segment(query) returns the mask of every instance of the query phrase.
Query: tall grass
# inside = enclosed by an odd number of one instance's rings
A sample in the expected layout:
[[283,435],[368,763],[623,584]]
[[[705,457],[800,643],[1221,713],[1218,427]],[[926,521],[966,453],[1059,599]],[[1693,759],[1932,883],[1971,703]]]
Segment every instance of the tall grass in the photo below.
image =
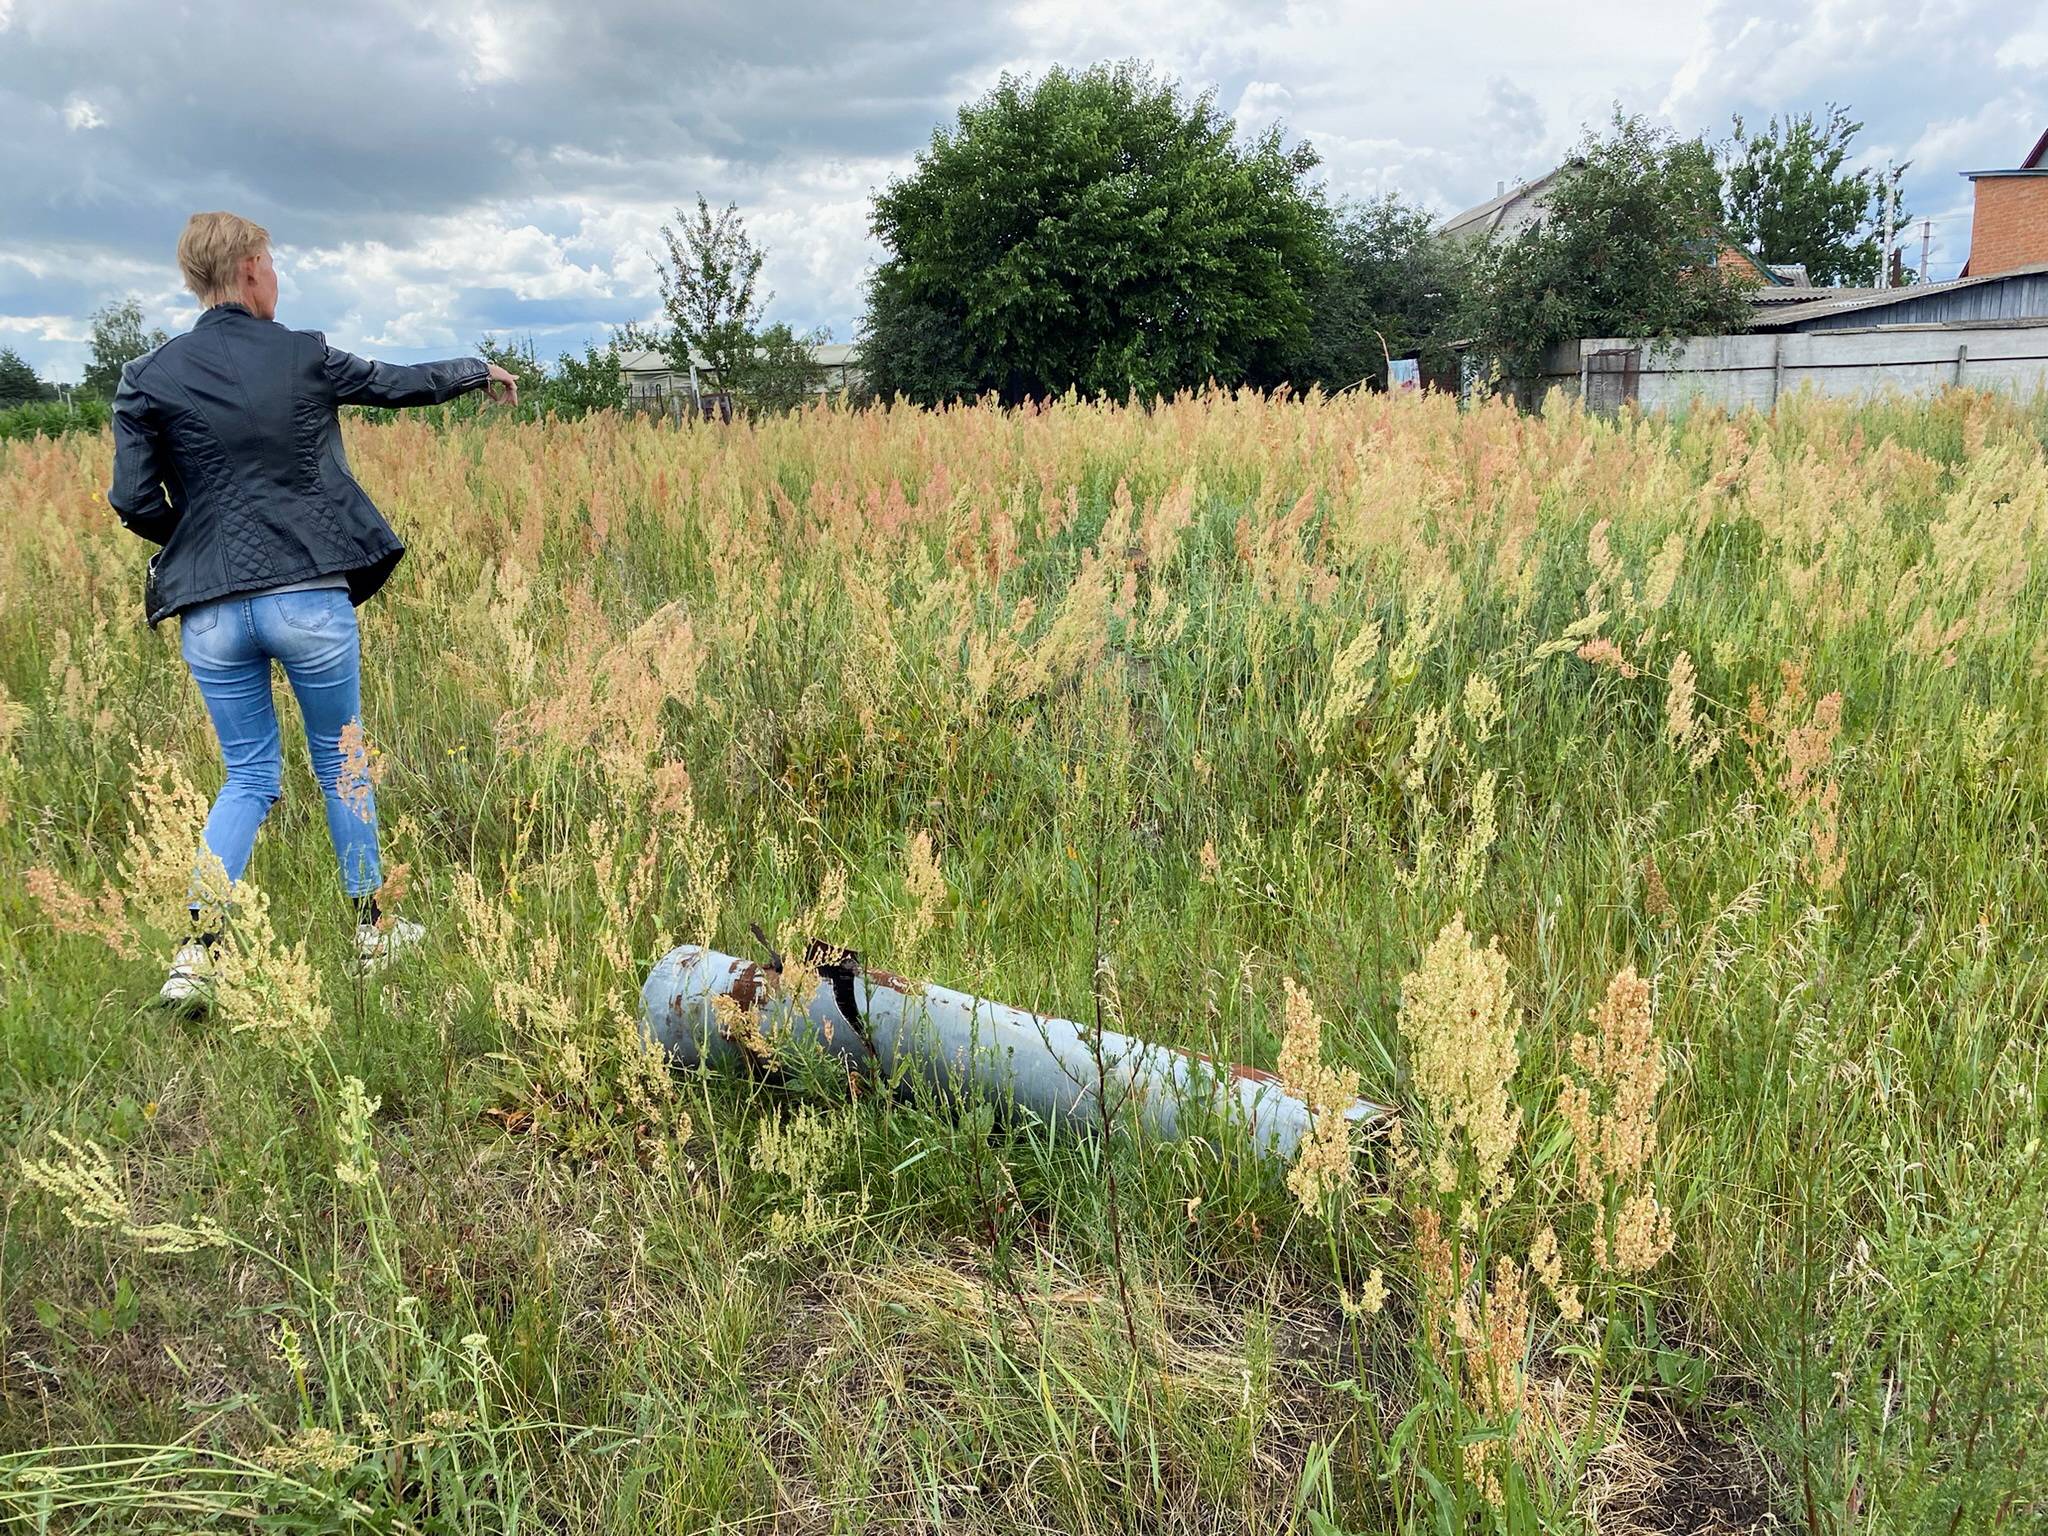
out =
[[[1958,392],[1932,402],[1608,423],[1403,397],[842,414],[678,430],[638,421],[350,424],[354,469],[412,545],[387,594],[364,610],[367,722],[395,906],[429,924],[428,953],[372,983],[343,967],[351,932],[286,692],[287,784],[237,902],[235,963],[209,1018],[152,1009],[216,752],[170,626],[140,625],[142,548],[106,512],[104,436],[0,444],[1,913],[0,1512],[28,1529],[841,1530],[1599,1530],[2026,1531],[2048,1519],[2042,935],[2048,486],[2039,413]],[[631,1020],[639,976],[673,942],[754,951],[753,929],[850,943],[889,968],[1281,1071],[1323,1115],[1296,1168],[1265,1168],[1234,1144],[1050,1131],[987,1109],[891,1096],[793,1057],[742,1077],[674,1077],[647,1056]],[[1346,1139],[1332,1113],[1354,1086],[1399,1121]]]

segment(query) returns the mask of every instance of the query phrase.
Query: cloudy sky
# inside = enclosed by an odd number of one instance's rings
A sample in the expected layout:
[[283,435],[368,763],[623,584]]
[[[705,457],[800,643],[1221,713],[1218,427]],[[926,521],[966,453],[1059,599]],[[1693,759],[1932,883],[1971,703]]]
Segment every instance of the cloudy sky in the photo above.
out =
[[189,211],[225,206],[271,228],[282,283],[280,318],[363,352],[405,360],[469,352],[484,332],[533,337],[544,356],[660,309],[649,250],[678,202],[736,200],[769,254],[770,316],[851,338],[874,248],[866,232],[869,193],[908,167],[932,131],[1002,74],[1136,56],[1206,89],[1248,129],[1279,122],[1320,149],[1331,191],[1355,196],[1395,189],[1445,215],[1554,164],[1582,129],[1620,103],[1688,131],[1725,135],[1732,111],[1752,118],[1844,101],[1868,124],[1859,148],[1870,160],[1909,159],[1908,206],[1933,220],[1933,276],[1951,277],[1968,251],[1969,187],[1957,171],[2014,164],[2048,125],[2048,0],[1660,0],[1260,3],[1254,0],[1041,0],[1012,5],[802,0],[350,0],[0,0],[0,338],[57,379],[80,372],[89,311],[133,293],[154,322],[176,331],[197,313],[179,286],[172,248]]

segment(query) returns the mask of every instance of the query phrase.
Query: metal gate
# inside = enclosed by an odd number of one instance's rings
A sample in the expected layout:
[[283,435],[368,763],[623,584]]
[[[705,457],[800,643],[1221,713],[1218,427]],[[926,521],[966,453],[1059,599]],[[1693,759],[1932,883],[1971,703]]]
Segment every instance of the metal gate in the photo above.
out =
[[1594,350],[1584,359],[1584,397],[1587,410],[1595,414],[1613,415],[1625,404],[1632,404],[1638,399],[1640,348]]

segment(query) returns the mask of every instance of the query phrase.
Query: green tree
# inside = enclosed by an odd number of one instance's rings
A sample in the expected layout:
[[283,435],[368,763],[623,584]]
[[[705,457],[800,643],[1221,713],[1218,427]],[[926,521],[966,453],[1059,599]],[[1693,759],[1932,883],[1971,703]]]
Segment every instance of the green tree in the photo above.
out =
[[619,341],[615,338],[601,347],[588,343],[581,358],[567,351],[559,357],[555,373],[545,388],[549,407],[564,416],[579,417],[598,411],[625,409],[628,387],[619,367]]
[[145,330],[140,302],[132,297],[102,307],[91,316],[90,358],[80,381],[83,393],[111,400],[119,386],[121,373],[126,364],[164,344],[169,339],[162,329]]
[[678,207],[674,215],[680,228],[661,226],[665,255],[654,256],[664,305],[671,327],[664,346],[677,373],[687,374],[693,355],[717,371],[722,382],[744,374],[758,341],[756,334],[768,296],[756,293],[766,252],[752,243],[735,203],[714,216],[700,192],[693,218]]
[[1086,394],[1152,396],[1208,381],[1270,385],[1284,380],[1309,344],[1309,295],[1328,264],[1327,211],[1303,180],[1317,160],[1307,145],[1285,150],[1278,128],[1242,144],[1207,92],[1190,100],[1177,84],[1128,63],[1073,73],[1056,67],[1035,83],[1007,75],[985,97],[962,108],[952,131],[937,129],[912,171],[876,196],[871,227],[889,253],[872,281],[862,360],[877,391],[926,401],[992,390],[1011,401],[1077,389]]
[[0,349],[0,410],[54,399],[58,391],[39,379],[32,366],[12,348]]
[[1517,379],[1534,377],[1547,351],[1558,342],[1592,336],[1619,336],[1642,342],[1673,342],[1686,336],[1722,334],[1746,326],[1751,316],[1746,293],[1753,280],[1721,266],[1720,176],[1711,151],[1700,139],[1684,139],[1617,110],[1605,138],[1587,131],[1572,168],[1555,183],[1543,219],[1505,240],[1490,241],[1477,252],[1478,271],[1467,310],[1473,362]]
[[1388,355],[1418,348],[1425,367],[1434,370],[1449,364],[1465,304],[1471,253],[1466,243],[1438,238],[1432,214],[1390,195],[1338,210],[1332,229],[1333,263],[1312,296],[1309,344],[1302,372],[1332,391],[1362,382],[1385,388]]
[[787,323],[779,323],[761,332],[748,356],[740,362],[729,383],[722,372],[719,381],[737,401],[751,411],[780,415],[798,408],[815,398],[825,380],[825,370],[816,360],[813,348],[825,339],[823,331],[800,336]]
[[1911,217],[1897,200],[1902,165],[1887,173],[1874,169],[1846,170],[1856,136],[1864,128],[1843,107],[1830,103],[1821,117],[1808,112],[1771,120],[1761,133],[1752,133],[1738,114],[1733,120],[1733,137],[1726,154],[1726,222],[1729,229],[1769,263],[1803,263],[1813,283],[1870,285],[1878,281],[1884,202],[1888,191],[1894,200],[1894,229],[1902,231]]
[[971,366],[965,323],[953,307],[923,302],[912,295],[910,276],[899,263],[881,265],[869,279],[865,311],[858,331],[865,398],[884,401],[900,395],[926,405],[977,396],[983,389],[982,375]]

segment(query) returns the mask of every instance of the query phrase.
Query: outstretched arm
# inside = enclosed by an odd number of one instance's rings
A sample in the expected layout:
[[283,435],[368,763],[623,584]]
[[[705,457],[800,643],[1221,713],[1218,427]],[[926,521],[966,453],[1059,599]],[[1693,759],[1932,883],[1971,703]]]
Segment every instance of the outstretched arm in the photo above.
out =
[[330,346],[325,349],[324,368],[338,404],[402,407],[438,404],[494,382],[496,370],[480,358],[466,358],[407,365],[373,362]]
[[182,514],[182,485],[162,450],[158,427],[145,394],[132,382],[132,365],[124,370],[112,409],[112,427],[115,443],[114,480],[106,496],[126,527],[157,545],[166,544],[175,531]]

